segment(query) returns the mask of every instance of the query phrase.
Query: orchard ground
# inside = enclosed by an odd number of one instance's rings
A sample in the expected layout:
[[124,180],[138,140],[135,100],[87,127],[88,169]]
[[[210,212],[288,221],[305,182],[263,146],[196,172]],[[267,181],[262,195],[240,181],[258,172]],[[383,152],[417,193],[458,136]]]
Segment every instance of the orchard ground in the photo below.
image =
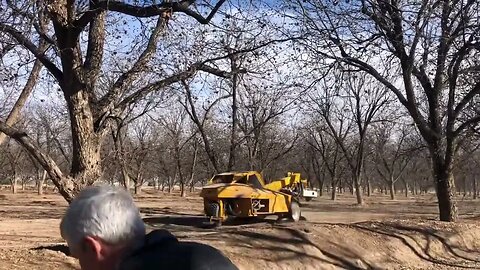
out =
[[[387,195],[375,195],[366,199],[366,205],[359,207],[355,205],[355,200],[350,194],[339,194],[337,202],[330,201],[327,196],[304,204],[302,209],[304,218],[298,223],[283,222],[277,223],[274,217],[259,221],[239,221],[215,229],[203,227],[202,201],[197,194],[190,194],[186,199],[174,194],[166,194],[148,189],[141,195],[135,196],[149,229],[166,228],[181,239],[198,241],[210,244],[220,249],[242,269],[480,269],[480,200],[458,198],[460,220],[456,224],[437,221],[436,199],[434,194],[405,198],[399,192],[397,200],[391,201]],[[59,221],[68,204],[50,189],[43,195],[36,195],[33,189],[14,194],[5,187],[0,193],[0,269],[79,269],[76,260],[68,256],[68,249],[59,234]]]

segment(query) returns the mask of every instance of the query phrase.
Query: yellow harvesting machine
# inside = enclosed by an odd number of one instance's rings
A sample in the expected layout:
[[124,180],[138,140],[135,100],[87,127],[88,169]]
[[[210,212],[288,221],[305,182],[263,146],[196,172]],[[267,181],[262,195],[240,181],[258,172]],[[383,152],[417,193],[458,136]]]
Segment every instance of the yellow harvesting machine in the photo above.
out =
[[268,215],[276,215],[280,218],[287,217],[294,221],[298,221],[301,217],[300,202],[299,204],[300,197],[310,198],[316,196],[316,192],[307,188],[307,180],[302,180],[299,173],[289,173],[284,178],[265,184],[262,175],[256,171],[247,171],[243,172],[229,172],[217,174],[209,180],[207,185],[203,187],[200,195],[204,200],[204,211],[211,221],[215,221],[220,223],[230,217],[264,217]]

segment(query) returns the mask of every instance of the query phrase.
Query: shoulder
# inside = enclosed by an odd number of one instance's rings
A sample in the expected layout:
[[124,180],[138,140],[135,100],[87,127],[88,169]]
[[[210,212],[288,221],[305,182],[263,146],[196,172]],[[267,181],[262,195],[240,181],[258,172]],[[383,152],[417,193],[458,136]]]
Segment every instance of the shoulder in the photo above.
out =
[[179,241],[170,233],[164,230],[153,231],[153,232],[146,236],[145,245],[133,253],[126,259],[122,265],[121,270],[127,270],[140,269],[144,270],[157,269],[184,269],[207,270],[211,269],[226,270],[233,270],[238,269],[221,251],[211,246],[202,243],[189,241],[185,242]]

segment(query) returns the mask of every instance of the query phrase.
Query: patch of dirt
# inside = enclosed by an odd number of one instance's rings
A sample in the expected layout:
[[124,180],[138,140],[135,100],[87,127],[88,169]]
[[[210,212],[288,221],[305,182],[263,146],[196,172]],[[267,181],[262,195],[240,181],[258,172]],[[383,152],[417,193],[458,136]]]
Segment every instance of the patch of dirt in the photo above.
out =
[[[170,230],[180,239],[203,242],[219,248],[242,269],[480,269],[480,212],[480,201],[463,200],[459,202],[461,220],[454,224],[436,221],[437,209],[434,198],[431,194],[416,198],[402,198],[392,201],[385,196],[378,195],[366,199],[366,205],[361,207],[355,206],[353,197],[341,193],[337,202],[323,198],[304,204],[302,208],[304,219],[297,223],[284,222],[278,223],[272,218],[261,220],[235,220],[215,229],[202,226],[206,220],[202,214],[202,200],[195,194],[183,199],[176,194],[165,194],[147,190],[141,196],[135,196],[149,230],[164,228]],[[0,269],[79,269],[77,261],[68,256],[68,249],[59,234],[59,221],[67,205],[61,197],[51,192],[38,197],[32,190],[10,195],[7,191],[0,191]]]

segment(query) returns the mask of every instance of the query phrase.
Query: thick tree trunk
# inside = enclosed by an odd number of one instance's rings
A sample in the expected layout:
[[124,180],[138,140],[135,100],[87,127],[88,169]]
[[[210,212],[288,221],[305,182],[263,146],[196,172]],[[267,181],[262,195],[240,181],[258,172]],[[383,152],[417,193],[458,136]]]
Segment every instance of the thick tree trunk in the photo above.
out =
[[440,216],[440,221],[447,221],[452,222],[456,221],[457,217],[457,209],[456,204],[454,198],[455,191],[454,180],[452,170],[452,164],[445,165],[441,158],[439,159],[434,157],[432,161],[433,161],[433,175],[435,180],[437,197]]
[[[101,141],[99,135],[95,134],[93,115],[90,107],[88,94],[83,90],[77,90],[69,95],[65,94],[69,111],[72,135],[73,152],[71,171],[71,175],[75,180],[78,190],[84,189],[83,187],[91,185],[99,179],[101,175],[101,158],[100,153]],[[78,82],[72,85],[82,85]]]

